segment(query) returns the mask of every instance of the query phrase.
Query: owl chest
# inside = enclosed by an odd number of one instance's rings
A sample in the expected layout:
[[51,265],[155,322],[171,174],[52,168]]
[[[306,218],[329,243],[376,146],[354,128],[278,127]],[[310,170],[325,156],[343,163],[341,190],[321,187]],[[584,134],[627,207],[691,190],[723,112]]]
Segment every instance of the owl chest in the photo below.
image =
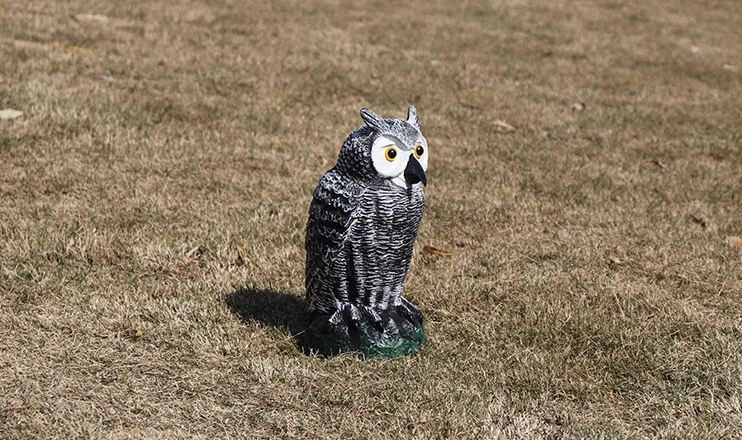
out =
[[421,219],[424,203],[422,189],[414,188],[405,191],[397,188],[383,188],[365,197],[354,226],[354,236],[361,237],[365,248],[373,248],[382,247],[392,249],[406,248],[413,245]]

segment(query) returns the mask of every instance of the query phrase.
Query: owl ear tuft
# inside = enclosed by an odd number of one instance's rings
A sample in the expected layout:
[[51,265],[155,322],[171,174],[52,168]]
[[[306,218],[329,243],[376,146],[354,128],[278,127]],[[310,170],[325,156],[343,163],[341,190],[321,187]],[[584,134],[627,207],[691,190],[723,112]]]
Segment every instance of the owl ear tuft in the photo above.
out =
[[368,108],[362,108],[360,113],[363,120],[368,126],[379,129],[383,129],[386,128],[386,123],[382,117]]
[[419,120],[416,108],[415,109],[414,105],[410,105],[408,109],[407,120],[408,123],[415,127],[419,129]]

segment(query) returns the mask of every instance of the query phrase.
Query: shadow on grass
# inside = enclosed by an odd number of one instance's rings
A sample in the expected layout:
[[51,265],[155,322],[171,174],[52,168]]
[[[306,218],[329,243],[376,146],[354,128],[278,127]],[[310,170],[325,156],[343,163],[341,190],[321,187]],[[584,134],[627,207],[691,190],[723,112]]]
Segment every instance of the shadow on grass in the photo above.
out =
[[278,328],[283,328],[288,330],[298,344],[300,341],[300,334],[305,330],[307,318],[304,299],[291,294],[280,292],[270,289],[260,289],[248,287],[233,292],[225,296],[224,300],[232,312],[246,322],[255,321]]

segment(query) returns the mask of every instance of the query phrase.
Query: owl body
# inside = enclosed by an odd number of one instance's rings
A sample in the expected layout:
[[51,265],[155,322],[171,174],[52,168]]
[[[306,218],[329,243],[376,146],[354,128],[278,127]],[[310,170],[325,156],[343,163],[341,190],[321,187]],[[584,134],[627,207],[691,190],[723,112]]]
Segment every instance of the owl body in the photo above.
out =
[[423,190],[419,186],[405,190],[389,182],[380,179],[363,184],[343,179],[332,170],[324,176],[315,192],[313,203],[310,208],[310,221],[307,234],[315,239],[307,242],[307,260],[309,265],[320,261],[307,276],[308,307],[309,313],[326,313],[337,310],[345,303],[370,307],[379,312],[400,304],[400,299],[412,256],[414,243],[422,217],[424,202]]
[[423,214],[424,198],[422,184],[426,183],[427,143],[420,132],[415,108],[410,106],[407,119],[384,119],[367,109],[361,113],[366,125],[353,132],[343,144],[337,164],[320,179],[310,206],[306,240],[306,273],[307,307],[311,322],[305,336],[306,348],[325,354],[353,351],[367,355],[385,357],[406,354],[415,350],[426,340],[420,311],[402,297],[403,288],[411,262],[414,244]]

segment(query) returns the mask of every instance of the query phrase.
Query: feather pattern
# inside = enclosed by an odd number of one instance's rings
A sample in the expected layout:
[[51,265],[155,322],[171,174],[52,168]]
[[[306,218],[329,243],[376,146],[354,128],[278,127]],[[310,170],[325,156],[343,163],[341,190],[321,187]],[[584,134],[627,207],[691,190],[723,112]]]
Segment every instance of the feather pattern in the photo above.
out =
[[337,172],[330,171],[321,180],[310,208],[310,220],[307,226],[307,261],[306,286],[309,312],[328,313],[340,308],[344,303],[369,306],[378,312],[400,304],[400,299],[412,258],[414,243],[422,217],[424,202],[423,190],[419,185],[404,189],[379,178],[366,188],[352,179],[339,179]]
[[320,179],[310,206],[306,235],[306,290],[308,310],[311,316],[331,314],[349,307],[352,314],[363,313],[377,321],[380,313],[393,307],[414,307],[402,298],[403,287],[409,270],[416,238],[424,209],[424,195],[421,183],[408,184],[406,188],[394,184],[377,172],[371,159],[371,147],[377,136],[386,136],[411,149],[422,140],[416,111],[411,105],[407,120],[382,118],[370,110],[362,109],[362,117],[367,124],[351,134],[342,145],[337,164]]

